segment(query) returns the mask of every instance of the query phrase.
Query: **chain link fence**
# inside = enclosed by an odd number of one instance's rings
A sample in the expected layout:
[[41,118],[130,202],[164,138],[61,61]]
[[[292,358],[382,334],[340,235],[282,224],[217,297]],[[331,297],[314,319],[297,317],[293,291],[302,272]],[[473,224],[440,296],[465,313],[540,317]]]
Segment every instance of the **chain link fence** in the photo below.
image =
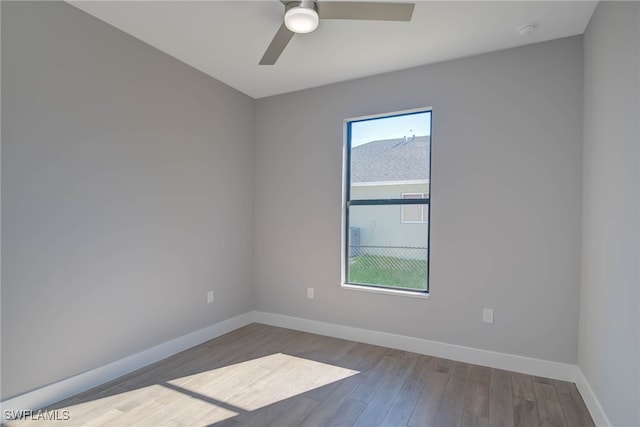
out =
[[[349,248],[350,259],[354,259],[359,256],[366,255],[377,258],[385,258],[407,260],[412,260],[424,262],[427,258],[427,247],[409,247],[385,246],[351,245]],[[387,263],[392,262],[387,259]],[[379,261],[384,263],[384,260]]]
[[395,287],[425,289],[427,274],[427,247],[370,246],[360,245],[351,245],[349,249],[349,282],[354,283],[362,283]]

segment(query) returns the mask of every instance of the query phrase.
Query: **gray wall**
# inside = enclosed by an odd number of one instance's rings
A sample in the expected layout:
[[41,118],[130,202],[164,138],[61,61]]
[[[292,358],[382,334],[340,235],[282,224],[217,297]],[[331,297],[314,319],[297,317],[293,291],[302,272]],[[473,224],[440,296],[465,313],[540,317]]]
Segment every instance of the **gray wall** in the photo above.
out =
[[[2,398],[7,398],[105,364],[252,309],[253,100],[65,3],[2,2]],[[217,302],[206,305],[206,290],[215,289]]]
[[581,294],[579,354],[578,363],[613,424],[617,426],[640,426],[640,329],[639,273],[640,201],[640,56],[640,2],[600,2],[584,34],[584,141],[583,258]]
[[[255,308],[259,310],[568,363],[577,362],[579,264],[580,260],[582,125],[582,37],[574,37],[266,98],[256,101],[255,276]],[[431,300],[426,300],[342,290],[340,284],[341,163],[344,118],[429,106],[433,107],[431,246]],[[482,307],[495,308],[495,325],[481,324]],[[315,287],[315,300],[306,299],[306,287]]]

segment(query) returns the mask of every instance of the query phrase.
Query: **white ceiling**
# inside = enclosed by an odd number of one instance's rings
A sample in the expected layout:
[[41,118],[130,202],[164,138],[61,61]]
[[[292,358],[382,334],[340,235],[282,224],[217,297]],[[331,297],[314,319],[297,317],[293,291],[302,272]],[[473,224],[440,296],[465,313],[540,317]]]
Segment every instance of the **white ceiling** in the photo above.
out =
[[[295,36],[274,66],[259,66],[258,62],[282,22],[283,4],[276,0],[250,1],[155,1],[68,1],[73,5],[254,98],[258,98],[401,69],[584,33],[597,1],[417,1],[412,21],[408,23],[363,21],[324,20],[315,32]],[[524,24],[537,24],[537,30],[527,36],[519,36],[517,29]]]

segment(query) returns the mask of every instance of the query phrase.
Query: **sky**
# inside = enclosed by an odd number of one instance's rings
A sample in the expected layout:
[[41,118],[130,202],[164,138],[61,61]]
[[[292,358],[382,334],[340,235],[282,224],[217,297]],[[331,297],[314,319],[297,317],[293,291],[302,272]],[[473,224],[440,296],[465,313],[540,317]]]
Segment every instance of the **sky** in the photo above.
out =
[[410,137],[414,135],[419,136],[430,135],[430,128],[431,112],[420,113],[390,117],[354,122],[351,125],[351,146],[353,147],[377,140],[401,138],[405,136]]

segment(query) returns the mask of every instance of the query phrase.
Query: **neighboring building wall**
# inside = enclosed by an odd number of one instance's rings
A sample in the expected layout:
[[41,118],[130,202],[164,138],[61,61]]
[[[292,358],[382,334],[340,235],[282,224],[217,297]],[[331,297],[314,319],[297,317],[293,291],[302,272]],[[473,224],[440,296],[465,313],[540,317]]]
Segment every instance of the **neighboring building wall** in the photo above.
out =
[[[385,247],[408,247],[427,248],[428,237],[427,232],[428,228],[426,223],[401,223],[401,217],[402,207],[398,205],[384,206],[355,206],[351,207],[350,227],[357,227],[360,232],[360,244],[364,246]],[[351,195],[353,199],[381,199],[402,198],[402,193],[428,193],[428,184],[413,184],[411,185],[357,186],[352,187]],[[427,256],[425,250],[366,248],[361,252],[376,255],[385,255],[406,258],[423,259]]]
[[[2,351],[2,399],[8,398],[90,370],[252,310],[253,100],[204,74],[64,2],[2,2]],[[206,305],[206,291],[214,288],[217,302]]]
[[597,7],[584,35],[584,181],[582,279],[580,294],[580,323],[578,364],[614,426],[640,426],[640,420],[640,240],[640,6],[639,2],[617,2],[601,1]]

